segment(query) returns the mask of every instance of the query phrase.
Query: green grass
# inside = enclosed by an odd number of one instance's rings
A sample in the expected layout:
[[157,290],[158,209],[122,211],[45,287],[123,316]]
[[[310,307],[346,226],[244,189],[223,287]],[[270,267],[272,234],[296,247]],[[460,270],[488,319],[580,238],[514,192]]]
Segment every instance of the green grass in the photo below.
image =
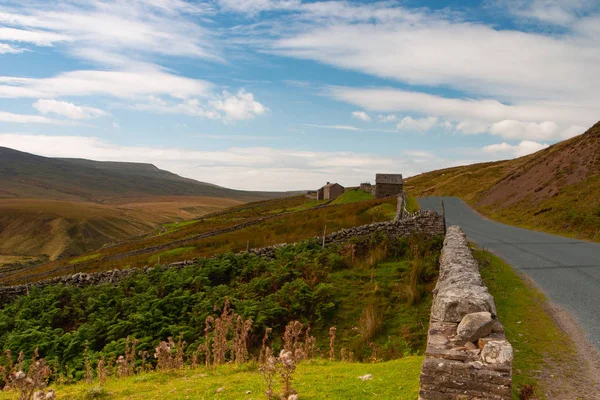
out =
[[199,220],[190,220],[186,221],[180,221],[164,224],[163,223],[163,227],[167,229],[165,230],[168,232],[174,231],[200,222]]
[[69,264],[84,263],[82,262],[91,261],[97,259],[102,256],[101,255],[100,253],[96,253],[94,254],[86,255],[79,257],[73,259],[69,261]]
[[[490,292],[494,297],[499,318],[505,328],[507,338],[512,344],[514,351],[513,376],[513,398],[518,399],[519,388],[524,384],[532,384],[539,388],[544,386],[540,376],[547,367],[553,365],[560,365],[565,369],[575,356],[574,345],[564,332],[557,327],[544,307],[548,301],[544,294],[525,281],[505,262],[491,253],[476,249],[475,256],[481,265],[481,275]],[[543,399],[542,390],[536,390],[536,395]]]
[[331,202],[332,205],[337,205],[353,203],[362,201],[371,200],[375,198],[372,194],[358,189],[353,189],[347,191]]
[[148,258],[149,265],[153,265],[158,262],[159,258],[161,260],[161,264],[167,262],[174,257],[191,252],[197,248],[193,246],[189,246],[187,247],[182,247],[168,250],[152,256]]
[[303,211],[308,210],[320,205],[326,204],[329,200],[312,200],[308,202],[300,205],[291,209],[291,211]]
[[407,211],[413,213],[419,210],[420,208],[420,206],[416,197],[407,197],[406,206]]
[[[202,368],[165,373],[156,372],[120,379],[110,379],[104,387],[104,396],[89,396],[93,386],[83,383],[67,386],[54,386],[58,399],[83,400],[93,398],[108,398],[116,400],[154,399],[159,400],[208,399],[265,399],[265,384],[255,365],[227,365],[214,369]],[[423,358],[419,356],[412,356],[398,360],[373,364],[359,363],[329,362],[320,360],[304,362],[299,365],[294,375],[293,386],[301,399],[388,399],[415,400],[418,394],[420,368]],[[0,400],[15,399],[15,392],[0,392]],[[357,378],[366,374],[372,374],[372,380],[363,381]],[[221,392],[217,393],[218,388],[222,388]],[[279,390],[278,383],[275,390]]]

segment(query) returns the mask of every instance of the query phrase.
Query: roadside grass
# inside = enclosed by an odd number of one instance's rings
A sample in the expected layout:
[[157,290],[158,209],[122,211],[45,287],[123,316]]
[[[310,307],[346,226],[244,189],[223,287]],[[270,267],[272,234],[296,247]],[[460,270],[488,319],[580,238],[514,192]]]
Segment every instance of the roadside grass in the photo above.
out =
[[481,274],[484,281],[495,300],[498,315],[505,329],[507,338],[513,346],[514,353],[513,370],[513,399],[519,399],[519,392],[522,385],[533,384],[536,389],[536,394],[541,400],[546,398],[543,394],[544,383],[541,376],[547,369],[557,365],[567,368],[576,354],[574,345],[567,335],[561,330],[556,325],[546,309],[548,301],[545,295],[521,278],[513,268],[498,257],[484,250],[476,249],[473,254],[480,264]]
[[[240,365],[230,364],[209,369],[203,367],[172,372],[153,372],[125,378],[110,378],[102,388],[82,382],[74,385],[53,385],[57,399],[82,400],[92,399],[141,400],[153,399],[159,400],[208,399],[265,399],[265,383],[255,364]],[[418,394],[420,366],[423,360],[422,356],[412,356],[397,360],[370,364],[363,363],[333,362],[319,360],[300,362],[293,377],[293,388],[298,392],[300,399],[388,399],[415,400]],[[0,400],[13,400],[15,392],[0,392]],[[372,380],[362,381],[357,377],[372,374]],[[275,383],[276,392],[280,390],[279,383]]]
[[362,201],[371,200],[375,198],[372,194],[358,189],[352,189],[347,191],[341,195],[331,202],[332,205],[337,205],[353,203]]
[[407,211],[413,213],[419,210],[420,210],[420,206],[416,197],[407,197],[406,204],[407,202],[406,207]]

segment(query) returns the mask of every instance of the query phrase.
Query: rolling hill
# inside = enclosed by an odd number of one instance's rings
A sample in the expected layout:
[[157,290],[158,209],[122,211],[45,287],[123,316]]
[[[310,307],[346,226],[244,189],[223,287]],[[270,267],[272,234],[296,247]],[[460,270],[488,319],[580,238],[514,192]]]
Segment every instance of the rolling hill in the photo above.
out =
[[522,227],[597,241],[600,241],[600,121],[583,134],[527,156],[511,160],[471,165],[440,170],[426,173],[407,179],[407,188],[412,195],[421,196],[455,196],[463,199],[483,214],[497,220]]
[[251,192],[228,189],[215,185],[181,177],[168,171],[161,170],[151,164],[116,162],[103,162],[81,159],[48,158],[18,151],[0,146],[0,198],[34,198],[39,199],[107,203],[121,201],[125,198],[133,198],[161,196],[204,196],[228,198],[243,201],[254,201],[282,196],[284,193],[268,192]]
[[75,255],[96,249],[106,244],[150,232],[162,224],[197,217],[242,203],[284,196],[286,193],[238,191],[182,177],[149,164],[114,162],[102,162],[80,159],[48,158],[0,147],[0,265],[29,261],[53,259]]

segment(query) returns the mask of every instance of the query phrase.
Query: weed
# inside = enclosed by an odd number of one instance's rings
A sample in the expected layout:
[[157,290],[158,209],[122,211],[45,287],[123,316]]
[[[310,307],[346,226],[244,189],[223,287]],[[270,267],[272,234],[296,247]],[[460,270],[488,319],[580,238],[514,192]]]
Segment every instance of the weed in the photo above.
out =
[[362,341],[369,342],[380,332],[382,325],[383,321],[383,317],[381,313],[377,307],[373,304],[370,304],[363,309],[360,317],[358,326]]

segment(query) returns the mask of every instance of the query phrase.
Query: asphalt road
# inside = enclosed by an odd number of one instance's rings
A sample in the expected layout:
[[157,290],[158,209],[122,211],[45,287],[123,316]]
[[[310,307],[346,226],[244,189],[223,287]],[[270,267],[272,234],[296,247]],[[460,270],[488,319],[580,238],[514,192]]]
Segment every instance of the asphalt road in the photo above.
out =
[[429,197],[418,199],[422,209],[431,209],[441,212],[441,201],[444,200],[447,225],[461,225],[469,240],[491,251],[502,258],[516,269],[528,275],[546,294],[551,300],[571,312],[581,324],[591,342],[600,350],[600,243],[593,243],[532,231],[495,222],[481,216],[460,199],[452,197]]

